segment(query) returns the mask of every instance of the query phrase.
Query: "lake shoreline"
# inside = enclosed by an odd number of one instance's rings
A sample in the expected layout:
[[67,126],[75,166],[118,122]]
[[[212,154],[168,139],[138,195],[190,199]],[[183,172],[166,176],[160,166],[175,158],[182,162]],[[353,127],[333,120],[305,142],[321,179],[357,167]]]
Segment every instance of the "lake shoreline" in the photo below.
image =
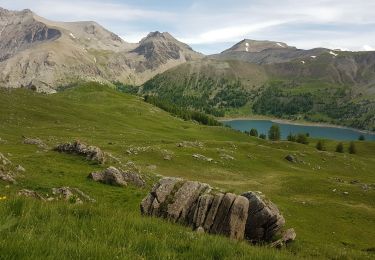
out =
[[218,118],[218,121],[223,122],[227,122],[239,120],[259,120],[270,121],[274,123],[283,124],[295,125],[304,126],[323,127],[336,128],[352,130],[361,133],[366,134],[375,135],[375,132],[368,130],[364,130],[340,125],[336,125],[327,123],[318,123],[306,121],[301,120],[301,121],[290,120],[286,119],[281,119],[258,115],[260,116],[254,116],[232,117],[226,117]]

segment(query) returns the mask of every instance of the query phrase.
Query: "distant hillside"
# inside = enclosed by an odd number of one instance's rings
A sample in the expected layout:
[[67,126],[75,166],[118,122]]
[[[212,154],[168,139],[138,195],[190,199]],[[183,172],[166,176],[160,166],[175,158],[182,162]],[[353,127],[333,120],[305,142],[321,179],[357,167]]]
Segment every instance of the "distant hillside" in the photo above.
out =
[[158,73],[190,60],[199,59],[202,55],[194,51],[188,46],[178,41],[169,34],[156,32],[150,34],[137,44],[127,43],[115,34],[107,30],[95,22],[58,22],[50,21],[38,16],[29,10],[17,11],[11,11],[0,8],[0,64],[0,86],[13,88],[24,87],[32,88],[44,92],[54,92],[57,87],[80,81],[88,81],[92,80],[104,83],[108,83],[116,81],[133,84],[141,84]]
[[238,115],[244,116],[253,114],[270,115],[290,119],[303,119],[311,121],[334,123],[364,129],[375,130],[375,52],[346,52],[335,50],[322,49],[300,50],[282,43],[265,41],[261,42],[244,40],[220,54],[211,56],[201,61],[188,63],[168,71],[157,76],[144,84],[142,94],[153,94],[186,106],[194,107],[217,116]]

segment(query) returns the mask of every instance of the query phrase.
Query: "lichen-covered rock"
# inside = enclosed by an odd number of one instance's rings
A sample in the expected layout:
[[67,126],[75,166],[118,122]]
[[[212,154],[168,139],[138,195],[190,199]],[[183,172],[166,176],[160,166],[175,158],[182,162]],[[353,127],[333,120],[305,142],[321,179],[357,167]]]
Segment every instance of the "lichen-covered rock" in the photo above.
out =
[[229,214],[229,229],[230,233],[229,234],[230,238],[237,239],[239,240],[244,238],[246,223],[248,216],[249,201],[245,197],[241,196],[237,196],[235,200],[232,205],[231,210]]
[[[165,203],[165,202],[167,198],[172,192],[174,188],[178,183],[182,181],[182,179],[176,178],[167,178],[169,177],[161,179],[157,184],[155,184],[152,190],[149,194],[141,203],[141,213],[146,215],[150,215],[159,216],[160,212],[160,206]],[[166,212],[161,212],[166,215],[168,213]]]
[[137,186],[142,187],[145,185],[145,182],[141,176],[137,173],[135,173],[118,169],[112,166],[108,168],[101,172],[94,172],[89,174],[88,178],[92,179],[95,181],[101,182],[107,184],[117,186],[126,186],[128,182],[129,182]]
[[96,161],[100,163],[104,163],[106,159],[105,154],[101,149],[95,146],[90,146],[80,142],[81,141],[76,141],[72,143],[66,143],[58,145],[55,149],[57,151],[72,154],[76,154],[84,156],[89,160],[94,161]]
[[215,234],[222,234],[234,239],[245,239],[256,242],[270,241],[272,237],[276,234],[285,223],[284,219],[275,205],[253,192],[247,192],[240,196],[232,193],[213,193],[209,185],[200,182],[186,181],[176,178],[164,178],[154,185],[152,190],[141,202],[140,208],[143,215],[149,215],[161,217],[190,226],[194,229],[200,232],[205,232]]
[[168,217],[176,222],[179,221],[185,221],[186,218],[190,210],[194,203],[196,203],[200,195],[203,191],[209,187],[207,184],[204,184],[197,182],[186,181],[181,187],[174,195],[174,199],[173,203],[169,204],[167,208]]

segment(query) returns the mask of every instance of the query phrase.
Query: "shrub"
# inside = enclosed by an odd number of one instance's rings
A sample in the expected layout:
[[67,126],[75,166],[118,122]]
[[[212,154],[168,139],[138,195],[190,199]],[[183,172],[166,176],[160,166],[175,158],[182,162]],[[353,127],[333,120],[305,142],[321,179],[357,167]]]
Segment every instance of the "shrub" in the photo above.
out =
[[253,127],[250,131],[249,135],[251,136],[258,137],[258,133],[257,129],[254,128]]
[[260,138],[265,140],[267,137],[265,133],[264,135],[263,133],[259,135],[259,139]]
[[296,142],[303,144],[307,144],[309,143],[308,138],[306,134],[298,134],[297,137]]
[[362,134],[361,134],[358,139],[360,141],[364,141],[365,140],[365,136]]
[[342,144],[341,142],[337,144],[336,148],[336,152],[341,153],[345,152],[344,151],[344,149],[343,142]]
[[273,141],[277,141],[281,139],[280,138],[281,135],[279,126],[274,124],[274,125],[271,126],[269,130],[268,135],[269,139]]
[[324,142],[325,141],[319,140],[316,145],[316,149],[321,151],[325,151],[326,150]]
[[354,142],[350,142],[350,144],[348,150],[350,154],[356,154],[357,152],[356,147]]

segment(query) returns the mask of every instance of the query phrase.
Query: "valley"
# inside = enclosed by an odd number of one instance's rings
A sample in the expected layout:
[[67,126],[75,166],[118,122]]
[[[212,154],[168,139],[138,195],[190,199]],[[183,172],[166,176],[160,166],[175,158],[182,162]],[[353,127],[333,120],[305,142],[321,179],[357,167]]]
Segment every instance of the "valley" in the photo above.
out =
[[[315,140],[311,140],[309,146],[285,141],[273,142],[253,137],[222,127],[205,126],[176,118],[134,96],[120,93],[110,88],[93,84],[70,89],[54,95],[45,95],[24,90],[0,90],[0,138],[0,152],[15,164],[19,164],[26,169],[17,179],[17,184],[9,185],[0,181],[0,195],[7,199],[0,201],[0,248],[5,258],[38,258],[42,257],[75,258],[99,257],[104,258],[116,255],[120,258],[182,258],[274,258],[278,259],[299,258],[372,258],[373,233],[368,231],[374,229],[374,180],[372,171],[374,164],[374,142],[356,142],[357,155],[334,153],[335,141],[326,141],[327,151],[318,151],[315,147]],[[249,246],[246,241],[236,242],[220,236],[194,233],[191,229],[150,217],[141,217],[139,210],[139,203],[159,175],[179,177],[205,182],[224,190],[240,193],[249,190],[260,191],[275,202],[286,219],[286,227],[294,227],[297,233],[297,240],[285,249],[278,250],[265,247]],[[74,155],[61,154],[51,150],[57,144],[78,139],[83,142],[97,146],[124,162],[133,162],[147,181],[147,187],[143,189],[130,185],[124,188],[95,183],[86,178],[91,171],[97,171],[108,165],[95,164]],[[73,205],[63,201],[39,202],[32,198],[17,197],[16,193],[23,188],[35,190],[46,195],[51,188],[61,186],[77,187],[96,200],[95,204]],[[24,144],[22,136],[38,138],[44,142],[47,148]],[[192,154],[200,154],[212,158],[213,162],[195,160]],[[283,158],[289,153],[299,159],[299,163],[291,163]]]

